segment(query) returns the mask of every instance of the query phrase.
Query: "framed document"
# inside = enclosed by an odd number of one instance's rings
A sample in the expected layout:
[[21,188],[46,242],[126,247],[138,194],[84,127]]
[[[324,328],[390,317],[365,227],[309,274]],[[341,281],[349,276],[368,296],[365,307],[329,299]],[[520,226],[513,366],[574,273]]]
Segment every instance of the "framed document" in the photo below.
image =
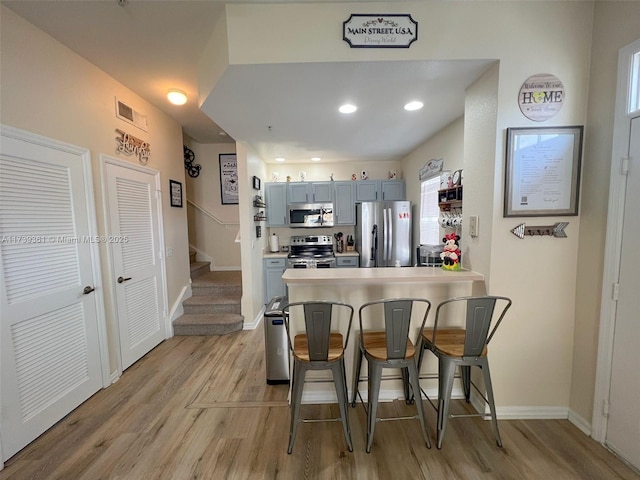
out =
[[182,195],[182,183],[174,180],[169,179],[170,189],[170,203],[171,207],[176,207],[183,208]]
[[582,151],[583,126],[572,126],[568,127],[507,128],[505,181],[504,217],[537,216],[573,216],[578,214],[580,175]]
[[236,154],[219,154],[220,181],[221,193],[221,204],[238,204],[238,179]]

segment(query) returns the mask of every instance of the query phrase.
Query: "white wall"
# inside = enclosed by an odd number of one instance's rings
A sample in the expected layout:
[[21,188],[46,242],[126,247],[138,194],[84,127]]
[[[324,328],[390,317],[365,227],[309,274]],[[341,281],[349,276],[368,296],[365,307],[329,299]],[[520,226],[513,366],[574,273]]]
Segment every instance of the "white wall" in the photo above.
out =
[[239,205],[222,204],[221,196],[219,160],[219,154],[235,154],[236,146],[230,143],[220,144],[201,144],[185,136],[185,143],[194,153],[195,158],[194,163],[202,166],[198,177],[192,178],[187,174],[185,179],[186,185],[186,197],[189,201],[186,205],[188,213],[189,244],[198,252],[197,260],[212,262],[211,270],[240,270],[241,264],[240,245],[235,240],[240,228],[239,221]]
[[[162,182],[163,219],[165,246],[173,249],[173,256],[166,258],[166,266],[169,309],[179,300],[181,292],[189,283],[189,269],[186,208],[171,208],[168,191],[169,178],[185,183],[182,156],[182,134],[180,125],[111,77],[5,7],[0,5],[0,16],[2,37],[0,58],[2,87],[0,91],[0,123],[89,149],[91,154],[99,234],[105,234],[104,208],[100,174],[99,155],[104,154],[135,163],[138,159],[118,154],[115,129],[121,129],[150,143],[151,156],[147,166],[160,171]],[[114,277],[107,260],[106,245],[100,245],[105,299],[111,373],[116,372],[119,347],[112,310],[113,294],[109,288]],[[150,128],[145,132],[115,117],[115,96],[139,111],[148,115]]]

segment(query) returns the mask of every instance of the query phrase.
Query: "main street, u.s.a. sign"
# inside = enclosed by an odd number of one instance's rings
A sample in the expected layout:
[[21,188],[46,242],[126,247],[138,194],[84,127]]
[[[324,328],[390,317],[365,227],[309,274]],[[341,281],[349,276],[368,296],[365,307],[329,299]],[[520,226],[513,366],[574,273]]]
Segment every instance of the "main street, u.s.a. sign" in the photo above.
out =
[[408,14],[352,14],[343,24],[343,40],[347,42],[351,48],[408,48],[417,39],[418,31],[418,23]]

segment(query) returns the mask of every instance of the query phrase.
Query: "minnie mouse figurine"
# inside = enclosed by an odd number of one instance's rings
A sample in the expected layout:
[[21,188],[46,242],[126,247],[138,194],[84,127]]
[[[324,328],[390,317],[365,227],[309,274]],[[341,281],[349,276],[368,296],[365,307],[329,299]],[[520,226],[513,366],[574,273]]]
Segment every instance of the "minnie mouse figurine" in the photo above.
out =
[[446,270],[457,271],[461,270],[461,266],[460,262],[461,258],[461,252],[459,248],[459,244],[460,236],[454,233],[449,233],[443,238],[444,246],[443,251],[440,256],[443,261],[442,268]]

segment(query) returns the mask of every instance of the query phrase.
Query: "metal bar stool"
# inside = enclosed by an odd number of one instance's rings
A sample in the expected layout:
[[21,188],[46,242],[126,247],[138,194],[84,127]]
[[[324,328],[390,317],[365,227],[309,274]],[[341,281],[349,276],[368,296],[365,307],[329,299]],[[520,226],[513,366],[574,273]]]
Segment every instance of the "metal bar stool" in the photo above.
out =
[[[293,374],[292,379],[290,431],[288,453],[291,454],[295,440],[298,424],[302,422],[335,421],[341,420],[349,451],[353,451],[347,405],[348,399],[344,358],[344,351],[348,343],[354,311],[351,305],[338,302],[322,301],[309,301],[305,302],[293,302],[283,306],[283,315],[288,336],[289,346],[293,356]],[[331,370],[336,391],[341,417],[328,419],[300,419],[300,409],[306,370]],[[290,325],[292,306],[297,315],[299,309],[304,318],[305,333],[296,334],[292,342]],[[342,309],[349,313],[346,334],[343,342],[343,334],[338,332],[337,309]]]
[[[466,401],[470,402],[470,386],[474,387],[481,397],[489,406],[497,446],[502,447],[502,443],[498,428],[494,398],[487,354],[488,350],[487,346],[512,303],[509,298],[498,296],[469,296],[450,299],[438,304],[433,328],[427,329],[422,328],[419,341],[418,372],[423,360],[423,351],[430,350],[438,359],[438,377],[439,381],[437,415],[437,449],[441,448],[448,417],[487,416],[483,413],[459,415],[449,415],[451,396],[454,378],[462,378],[463,389]],[[439,324],[443,317],[457,316],[462,313],[465,320],[465,328],[441,328]],[[482,370],[487,398],[471,380],[471,366],[477,366]],[[461,372],[460,377],[455,376],[456,365],[460,367]],[[430,400],[425,391],[421,392]]]
[[[376,418],[376,414],[381,381],[384,368],[400,368],[405,382],[405,397],[408,402],[411,398],[406,385],[410,385],[414,392],[419,392],[418,372],[415,361],[415,348],[409,337],[412,310],[416,304],[422,304],[425,309],[422,326],[427,317],[432,304],[427,300],[416,298],[400,298],[373,301],[362,305],[359,310],[359,319],[360,331],[353,386],[352,406],[355,407],[356,399],[359,395],[358,388],[363,355],[368,361],[368,399],[366,408],[367,414],[367,441],[366,452],[370,453],[373,441],[376,420],[390,420],[415,419],[417,416],[407,417]],[[365,331],[363,327],[363,317],[372,318],[379,316],[381,308],[384,322],[384,331]],[[428,448],[432,448],[427,431],[422,402],[418,401],[416,405],[424,439]]]

